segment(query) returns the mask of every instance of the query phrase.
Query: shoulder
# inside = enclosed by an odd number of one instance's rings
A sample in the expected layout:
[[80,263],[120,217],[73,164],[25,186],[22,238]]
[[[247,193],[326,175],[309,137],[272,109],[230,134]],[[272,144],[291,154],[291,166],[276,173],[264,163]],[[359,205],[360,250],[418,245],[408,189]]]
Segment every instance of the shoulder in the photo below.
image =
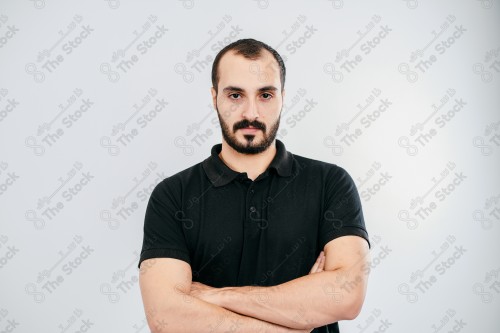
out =
[[296,163],[296,168],[300,171],[302,170],[309,174],[314,175],[317,177],[321,175],[324,180],[345,181],[346,180],[351,182],[352,178],[346,169],[334,163],[327,162],[311,158],[293,154],[293,157]]
[[312,188],[321,189],[320,193],[324,196],[341,196],[343,197],[347,194],[357,195],[357,188],[354,180],[346,169],[334,163],[327,162],[298,155],[294,155],[295,162],[296,166],[293,168],[299,171],[294,174],[301,178],[300,184]]
[[164,193],[181,192],[184,187],[188,186],[191,181],[195,181],[203,175],[202,162],[197,163],[176,173],[166,177],[157,184],[153,191],[153,192]]

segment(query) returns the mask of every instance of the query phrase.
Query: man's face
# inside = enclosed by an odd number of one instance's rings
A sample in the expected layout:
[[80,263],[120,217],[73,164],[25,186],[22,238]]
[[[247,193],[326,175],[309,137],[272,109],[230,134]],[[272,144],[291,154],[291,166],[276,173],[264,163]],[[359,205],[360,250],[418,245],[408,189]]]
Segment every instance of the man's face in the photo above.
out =
[[237,152],[245,154],[256,154],[266,150],[273,142],[276,136],[279,125],[284,93],[281,92],[280,74],[278,65],[271,53],[262,49],[260,58],[255,60],[247,59],[240,55],[235,55],[233,51],[228,52],[220,59],[218,71],[219,75],[218,94],[212,86],[212,97],[220,122],[224,140]]

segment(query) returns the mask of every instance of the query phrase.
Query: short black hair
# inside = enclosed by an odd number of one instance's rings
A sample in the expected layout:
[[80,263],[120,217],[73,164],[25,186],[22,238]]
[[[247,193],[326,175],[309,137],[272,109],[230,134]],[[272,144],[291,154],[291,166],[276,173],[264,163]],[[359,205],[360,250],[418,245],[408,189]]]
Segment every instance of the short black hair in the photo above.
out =
[[220,60],[224,54],[231,50],[232,50],[248,59],[254,60],[260,58],[262,49],[269,51],[273,56],[277,62],[280,70],[281,89],[283,92],[286,72],[284,61],[277,51],[270,46],[260,41],[248,38],[250,39],[240,39],[224,47],[215,57],[212,67],[212,85],[217,93],[219,79],[218,68]]

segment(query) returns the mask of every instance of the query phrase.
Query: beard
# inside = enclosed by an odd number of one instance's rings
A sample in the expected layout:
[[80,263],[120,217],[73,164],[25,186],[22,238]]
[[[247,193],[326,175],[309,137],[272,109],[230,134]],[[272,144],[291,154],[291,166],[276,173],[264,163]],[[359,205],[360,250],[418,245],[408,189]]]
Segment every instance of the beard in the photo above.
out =
[[[236,151],[242,154],[248,154],[248,155],[261,153],[267,149],[273,142],[276,138],[280,123],[281,111],[276,122],[271,126],[267,134],[267,126],[263,123],[256,121],[258,120],[250,121],[246,119],[235,123],[231,132],[228,124],[221,118],[218,108],[215,106],[221,127],[223,137],[230,147],[231,147]],[[261,130],[263,134],[263,138],[257,143],[255,139],[256,135],[252,134],[244,134],[245,143],[241,143],[236,137],[235,132],[240,129],[245,128],[251,126]]]

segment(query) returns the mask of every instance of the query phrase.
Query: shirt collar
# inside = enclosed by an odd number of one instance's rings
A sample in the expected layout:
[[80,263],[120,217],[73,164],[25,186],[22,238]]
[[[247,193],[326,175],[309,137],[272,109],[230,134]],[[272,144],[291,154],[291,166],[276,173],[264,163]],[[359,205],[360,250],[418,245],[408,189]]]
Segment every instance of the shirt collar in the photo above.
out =
[[[227,184],[237,177],[240,173],[229,168],[220,158],[218,154],[222,151],[222,143],[213,146],[211,150],[211,155],[202,162],[203,168],[207,176],[215,187],[222,186]],[[287,151],[284,144],[280,140],[276,139],[276,154],[269,166],[267,170],[272,169],[276,170],[277,174],[283,177],[291,176],[293,161],[293,154]]]

